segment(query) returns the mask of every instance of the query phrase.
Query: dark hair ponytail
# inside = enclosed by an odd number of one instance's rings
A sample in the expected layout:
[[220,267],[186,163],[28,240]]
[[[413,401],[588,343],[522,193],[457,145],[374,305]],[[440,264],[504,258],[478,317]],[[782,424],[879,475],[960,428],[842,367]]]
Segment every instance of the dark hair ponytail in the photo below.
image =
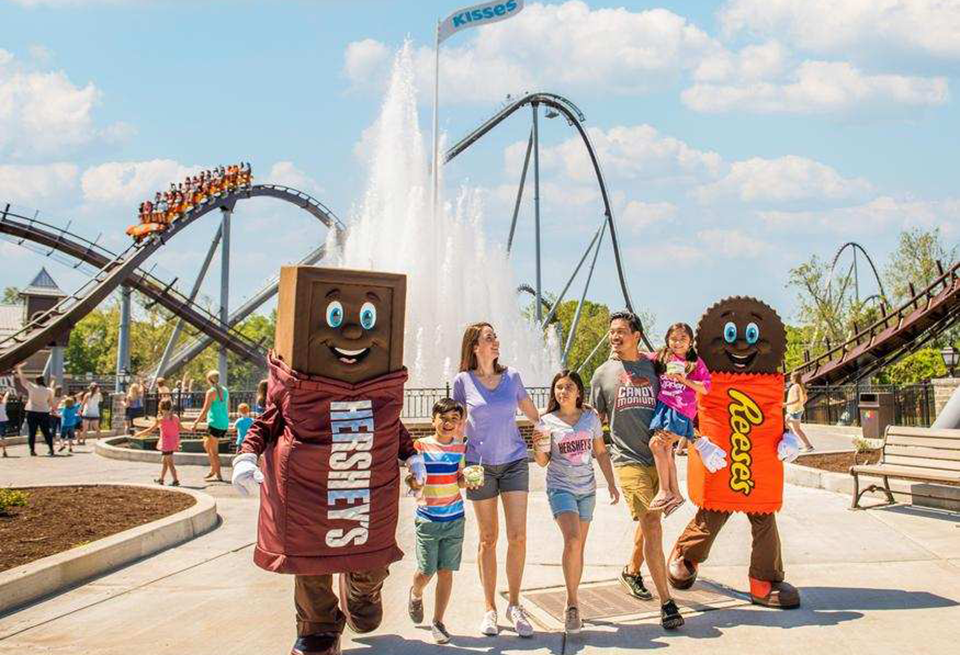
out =
[[681,322],[671,325],[667,330],[664,339],[665,345],[657,351],[654,365],[655,371],[659,376],[666,372],[666,365],[670,358],[672,352],[669,346],[669,339],[671,334],[676,330],[680,330],[686,333],[690,340],[691,345],[686,354],[686,373],[689,374],[694,370],[699,357],[694,345],[695,339],[693,329],[686,323]]

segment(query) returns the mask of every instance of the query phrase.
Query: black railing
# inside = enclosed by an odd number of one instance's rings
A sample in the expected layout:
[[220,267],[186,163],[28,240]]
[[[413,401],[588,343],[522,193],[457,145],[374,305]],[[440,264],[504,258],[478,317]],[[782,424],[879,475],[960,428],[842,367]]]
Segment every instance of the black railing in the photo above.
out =
[[810,423],[836,425],[859,425],[859,393],[889,393],[892,398],[894,413],[894,424],[905,426],[929,427],[935,419],[936,411],[933,385],[927,383],[909,385],[876,385],[870,384],[858,385],[808,386],[809,400],[805,407],[803,420]]
[[[451,389],[449,385],[444,387],[428,388],[407,388],[404,392],[404,403],[401,415],[403,419],[429,418],[434,404],[444,397],[450,397]],[[192,411],[197,412],[202,408],[206,391],[182,392],[174,390],[169,394],[175,410],[179,415]],[[229,393],[229,412],[236,413],[239,403],[246,403],[253,409],[256,399],[256,391],[231,391]],[[537,408],[546,407],[550,391],[548,387],[527,387],[527,391]],[[146,416],[156,416],[161,395],[154,392],[144,395],[144,408]]]

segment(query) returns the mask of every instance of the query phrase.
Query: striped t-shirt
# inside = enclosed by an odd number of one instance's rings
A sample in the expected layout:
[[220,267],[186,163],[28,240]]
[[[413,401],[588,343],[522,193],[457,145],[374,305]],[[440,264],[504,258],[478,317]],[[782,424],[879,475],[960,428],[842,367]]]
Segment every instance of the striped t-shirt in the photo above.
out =
[[423,455],[427,477],[418,501],[417,516],[430,521],[440,522],[454,520],[464,516],[464,507],[458,483],[458,474],[465,461],[466,443],[456,441],[449,444],[440,444],[435,437],[431,436],[414,441],[414,448]]

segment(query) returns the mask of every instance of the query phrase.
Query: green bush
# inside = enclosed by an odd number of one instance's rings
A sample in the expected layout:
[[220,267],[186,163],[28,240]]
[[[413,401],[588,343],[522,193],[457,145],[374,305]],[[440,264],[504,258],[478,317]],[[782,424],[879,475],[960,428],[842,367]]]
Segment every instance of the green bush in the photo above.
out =
[[0,488],[0,514],[6,514],[9,508],[26,505],[28,498],[28,494],[20,490],[4,488]]

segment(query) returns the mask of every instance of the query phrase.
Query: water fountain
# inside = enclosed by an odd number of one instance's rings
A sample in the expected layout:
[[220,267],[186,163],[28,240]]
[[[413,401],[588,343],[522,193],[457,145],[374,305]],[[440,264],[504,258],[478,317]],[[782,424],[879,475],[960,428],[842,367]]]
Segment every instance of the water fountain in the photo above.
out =
[[465,325],[478,321],[490,321],[499,334],[504,363],[519,370],[528,386],[546,385],[559,367],[559,348],[551,330],[548,338],[521,314],[516,293],[517,286],[502,246],[488,242],[483,233],[483,206],[477,190],[463,187],[452,201],[444,201],[441,187],[441,204],[435,216],[430,205],[430,174],[427,153],[419,126],[411,46],[409,42],[398,52],[381,113],[374,127],[367,190],[349,219],[347,240],[339,250],[330,242],[324,265],[405,273],[408,277],[405,353],[410,376],[409,387],[439,387],[451,380],[458,370],[461,339]]

